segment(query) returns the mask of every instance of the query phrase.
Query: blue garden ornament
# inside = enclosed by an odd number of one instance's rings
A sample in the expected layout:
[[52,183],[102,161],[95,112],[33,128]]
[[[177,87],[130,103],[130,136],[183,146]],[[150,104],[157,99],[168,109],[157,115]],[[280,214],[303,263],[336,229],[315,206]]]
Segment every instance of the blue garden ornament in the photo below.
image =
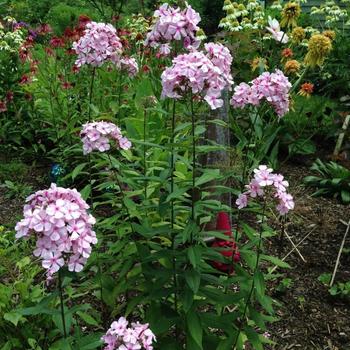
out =
[[66,172],[65,169],[59,164],[55,163],[51,166],[50,173],[50,178],[51,182],[58,184],[62,181],[62,177],[64,176]]

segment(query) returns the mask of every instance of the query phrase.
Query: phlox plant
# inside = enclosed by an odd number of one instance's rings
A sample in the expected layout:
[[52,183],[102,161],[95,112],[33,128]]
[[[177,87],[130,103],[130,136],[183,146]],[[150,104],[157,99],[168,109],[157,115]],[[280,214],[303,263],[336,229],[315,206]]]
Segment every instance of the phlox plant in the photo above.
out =
[[[233,115],[245,108],[252,123],[246,134],[236,122],[235,137],[247,140],[249,146],[255,135],[263,143],[262,131],[266,125],[278,123],[288,110],[292,83],[279,69],[261,73],[248,84],[237,84],[232,92],[233,80],[231,70],[234,59],[228,46],[217,42],[203,43],[196,37],[200,16],[188,5],[182,8],[163,5],[155,12],[155,21],[149,32],[134,36],[107,23],[92,22],[83,16],[76,27],[66,31],[64,37],[55,37],[48,28],[42,28],[42,41],[32,45],[24,62],[30,66],[35,60],[35,67],[23,87],[33,95],[36,118],[42,117],[42,125],[48,127],[47,136],[48,157],[61,162],[67,169],[64,188],[56,185],[29,198],[24,210],[24,219],[17,224],[17,237],[33,235],[37,238],[33,253],[42,260],[42,268],[48,269],[52,291],[33,308],[15,310],[19,315],[32,316],[48,311],[57,330],[49,335],[53,348],[92,349],[104,346],[108,349],[242,349],[247,345],[259,350],[271,340],[264,336],[268,322],[275,320],[272,298],[267,295],[264,274],[259,264],[261,260],[286,267],[282,261],[263,253],[264,241],[274,234],[266,224],[267,204],[277,201],[277,212],[284,217],[294,206],[293,198],[286,190],[288,186],[282,175],[276,174],[267,166],[258,166],[270,149],[258,154],[250,151],[239,175],[214,167],[203,167],[203,160],[218,151],[229,152],[230,148],[206,137],[211,124],[228,127],[215,114],[221,107],[230,108]],[[238,199],[239,209],[221,200],[226,194],[237,195],[239,191],[227,185],[233,176],[240,178],[244,192]],[[250,198],[262,199],[263,204],[256,201],[254,211],[260,214],[252,227],[243,222],[240,211],[250,212]],[[223,216],[227,219],[225,228],[215,219]],[[144,42],[141,51],[134,52],[139,47],[140,35]],[[58,292],[52,290],[58,276]],[[56,310],[57,295],[60,300],[60,311]],[[233,108],[229,106],[227,95],[232,99]],[[246,185],[253,172],[254,179]]]

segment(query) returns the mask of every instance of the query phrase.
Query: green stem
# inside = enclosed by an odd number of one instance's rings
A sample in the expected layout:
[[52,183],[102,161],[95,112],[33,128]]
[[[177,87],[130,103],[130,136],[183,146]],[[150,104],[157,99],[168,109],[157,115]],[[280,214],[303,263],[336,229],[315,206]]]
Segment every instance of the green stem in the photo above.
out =
[[[193,97],[191,93],[190,100],[191,113],[192,135],[192,186],[191,217],[194,222],[195,220],[195,190],[196,170],[196,155],[195,124],[195,117],[193,105]],[[191,243],[193,240],[193,236],[191,232]]]
[[[175,132],[176,110],[176,101],[174,98],[173,103],[172,117],[171,126],[171,193],[175,192],[174,191],[174,179],[175,157],[175,151],[174,147],[175,137]],[[176,263],[176,259],[173,255],[172,264],[173,273],[174,287],[175,288],[174,295],[174,304],[175,312],[178,313],[178,287],[177,278]],[[175,217],[174,202],[174,198],[171,201],[171,225],[172,245],[172,249],[175,253],[175,238],[174,227]],[[175,332],[176,340],[178,340],[179,334],[177,325],[176,324]]]
[[92,71],[92,75],[91,80],[89,94],[89,101],[88,116],[88,120],[90,123],[91,119],[91,107],[93,95],[93,90],[95,79],[96,71],[96,67],[94,67]]
[[238,330],[237,331],[237,335],[234,343],[232,349],[236,349],[236,347],[238,340],[239,336],[243,326],[243,322],[246,316],[247,310],[255,288],[255,282],[254,278],[258,270],[259,266],[260,257],[261,251],[262,235],[263,231],[263,227],[265,219],[265,215],[267,203],[267,199],[265,196],[264,200],[261,223],[259,229],[259,240],[257,250],[257,255],[256,262],[253,274],[253,279],[251,288],[248,295],[242,316],[241,324],[240,325]]
[[[125,203],[125,198],[126,198],[120,181],[118,177],[118,175],[116,175],[115,178],[117,182],[117,184],[120,190],[120,193],[122,197],[122,205],[124,208],[128,217],[131,231],[132,235],[135,232],[131,221],[131,215],[128,208]],[[111,167],[111,169],[116,168],[114,167],[109,154],[107,154]],[[118,170],[117,168],[116,170]]]
[[143,118],[144,116],[143,131],[143,139],[144,143],[143,148],[143,163],[144,171],[144,196],[146,201],[147,199],[147,182],[146,178],[147,174],[146,152],[147,152],[146,143],[147,136],[146,133],[146,129],[147,123],[146,125],[147,119],[147,110],[145,107]]
[[62,281],[61,270],[59,270],[58,273],[58,284],[60,300],[60,305],[62,322],[64,335],[64,338],[67,338],[66,324],[65,319],[64,305],[63,292]]

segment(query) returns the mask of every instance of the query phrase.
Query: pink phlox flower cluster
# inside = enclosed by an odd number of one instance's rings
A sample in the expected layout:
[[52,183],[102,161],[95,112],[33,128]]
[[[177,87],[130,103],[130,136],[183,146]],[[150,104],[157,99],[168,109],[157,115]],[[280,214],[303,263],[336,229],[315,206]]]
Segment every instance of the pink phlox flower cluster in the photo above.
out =
[[236,204],[239,210],[247,206],[249,198],[255,198],[264,196],[268,191],[265,190],[268,188],[272,188],[272,194],[273,198],[277,199],[277,204],[276,208],[281,215],[287,214],[290,210],[294,209],[295,204],[292,195],[286,192],[289,186],[289,182],[284,179],[283,175],[273,173],[273,170],[265,165],[261,165],[256,169],[254,171],[254,177],[249,184],[245,186],[247,190],[243,193],[241,193],[236,201]]
[[[171,7],[166,3],[161,5],[159,9],[155,11],[154,16],[156,18],[156,22],[151,31],[148,33],[144,45],[156,48],[156,47],[163,44],[169,43],[174,40],[178,41],[183,39],[183,44],[185,48],[199,47],[200,41],[196,37],[196,33],[199,27],[197,26],[201,19],[199,13],[194,10],[191,6],[187,5],[185,9]],[[164,52],[164,47],[160,50]],[[165,51],[168,51],[167,47]]]
[[96,221],[94,217],[88,213],[89,206],[82,198],[79,192],[75,189],[66,189],[52,184],[49,189],[38,191],[26,199],[26,204],[23,211],[24,219],[18,222],[15,228],[16,232],[16,238],[24,237],[29,238],[34,232],[37,238],[36,247],[33,254],[42,259],[42,265],[47,271],[48,280],[63,266],[67,265],[70,271],[80,272],[91,254],[92,246],[97,243],[96,235],[92,228]]
[[141,349],[148,350],[153,350],[153,344],[156,340],[156,337],[150,329],[148,324],[132,323],[130,327],[128,321],[124,317],[120,317],[118,321],[114,321],[111,325],[107,332],[102,338],[106,346],[103,350],[137,350]]
[[234,94],[230,102],[235,108],[243,108],[249,104],[256,106],[264,99],[273,107],[279,118],[283,117],[289,110],[289,93],[291,86],[291,84],[286,76],[280,70],[276,69],[274,73],[265,72],[253,80],[250,84],[242,83],[234,88]]
[[231,73],[231,67],[233,59],[231,54],[228,48],[221,44],[217,43],[210,42],[205,44],[205,50],[209,59],[210,59],[214,66],[218,67],[222,73],[222,74],[227,86],[230,88],[233,83],[233,79]]
[[126,71],[130,77],[134,77],[138,73],[139,69],[137,62],[135,59],[136,58],[128,57],[122,57],[119,63],[120,69]]
[[101,66],[107,62],[111,62],[115,64],[119,64],[120,57],[122,50],[122,44],[115,28],[110,24],[92,22],[86,23],[86,29],[83,36],[78,41],[73,43],[73,48],[78,56],[78,58],[75,63],[78,68],[86,64],[95,67]]
[[132,145],[130,141],[125,137],[123,137],[120,128],[113,123],[102,121],[97,122],[92,122],[84,124],[80,134],[83,144],[83,152],[85,155],[95,150],[102,152],[108,151],[111,147],[110,142],[111,139],[116,141],[117,147],[126,150],[130,149]]
[[230,72],[230,66],[232,62],[232,58],[227,48],[220,44],[210,43],[206,45],[207,54],[201,51],[196,51],[180,55],[174,58],[171,67],[166,68],[161,77],[162,81],[162,97],[168,97],[178,99],[191,91],[193,95],[201,94],[204,99],[212,109],[220,108],[223,104],[221,97],[221,93],[224,88],[230,88],[233,82]]
[[288,43],[289,39],[287,34],[285,32],[281,31],[279,22],[275,19],[272,19],[269,15],[268,20],[269,26],[266,27],[266,28],[271,34],[274,40],[280,43],[284,44]]

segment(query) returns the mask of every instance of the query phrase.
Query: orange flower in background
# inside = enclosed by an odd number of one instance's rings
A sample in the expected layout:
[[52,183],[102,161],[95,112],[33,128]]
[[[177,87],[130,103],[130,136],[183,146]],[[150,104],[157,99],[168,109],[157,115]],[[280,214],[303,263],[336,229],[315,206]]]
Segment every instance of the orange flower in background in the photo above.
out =
[[335,31],[330,30],[326,30],[321,34],[327,37],[332,41],[336,38],[336,35]]
[[300,63],[298,61],[294,60],[288,60],[285,64],[284,68],[284,72],[288,75],[298,73],[300,69]]
[[292,36],[292,42],[296,44],[300,43],[301,42],[305,39],[306,35],[305,29],[301,27],[295,27],[292,31],[291,38]]
[[310,83],[311,82],[307,82],[302,84],[298,93],[300,95],[309,98],[313,92],[314,90],[314,84]]
[[257,57],[253,59],[250,64],[251,68],[251,69],[253,72],[257,69],[259,68],[263,71],[267,70],[268,69],[267,60],[265,58],[259,57]]
[[286,48],[282,50],[281,55],[284,58],[289,58],[293,57],[293,52],[290,48]]

